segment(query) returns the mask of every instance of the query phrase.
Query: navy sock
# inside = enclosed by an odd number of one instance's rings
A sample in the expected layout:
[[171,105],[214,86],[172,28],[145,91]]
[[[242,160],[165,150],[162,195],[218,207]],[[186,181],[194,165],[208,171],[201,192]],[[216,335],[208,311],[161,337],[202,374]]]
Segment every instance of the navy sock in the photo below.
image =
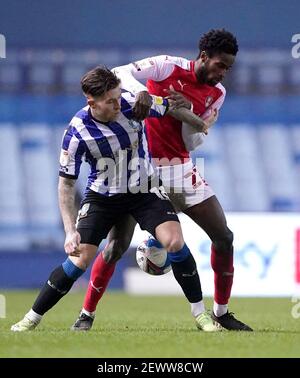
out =
[[51,273],[47,282],[45,283],[33,305],[32,310],[39,314],[43,315],[57,303],[64,295],[68,293],[71,288],[73,284],[80,275],[84,273],[84,271],[80,269],[73,264],[69,258],[63,264],[58,267]]
[[180,251],[168,253],[169,259],[170,259],[174,275],[177,281],[181,287],[186,297],[190,303],[197,303],[203,299],[202,294],[200,279],[197,270],[196,263],[189,249],[185,244],[183,248]]

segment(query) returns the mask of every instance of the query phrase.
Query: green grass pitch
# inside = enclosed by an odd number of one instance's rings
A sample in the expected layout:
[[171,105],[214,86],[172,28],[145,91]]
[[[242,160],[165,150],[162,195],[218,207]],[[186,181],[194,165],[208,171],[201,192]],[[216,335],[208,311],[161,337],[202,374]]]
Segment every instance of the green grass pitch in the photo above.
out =
[[[213,357],[300,357],[300,319],[294,319],[291,314],[293,304],[289,298],[232,298],[230,309],[236,316],[250,325],[256,330],[252,333],[242,332],[225,332],[214,334],[203,333],[197,330],[190,314],[189,306],[183,297],[171,297],[131,296],[121,293],[107,292],[98,308],[97,316],[92,330],[86,333],[69,331],[70,327],[76,318],[81,307],[84,292],[71,292],[46,315],[37,330],[26,333],[14,333],[9,330],[11,325],[20,319],[31,306],[36,296],[36,291],[1,291],[6,298],[7,317],[0,320],[0,357],[95,357],[99,358],[116,357],[194,357],[198,358]],[[212,299],[206,299],[206,306],[211,309]]]

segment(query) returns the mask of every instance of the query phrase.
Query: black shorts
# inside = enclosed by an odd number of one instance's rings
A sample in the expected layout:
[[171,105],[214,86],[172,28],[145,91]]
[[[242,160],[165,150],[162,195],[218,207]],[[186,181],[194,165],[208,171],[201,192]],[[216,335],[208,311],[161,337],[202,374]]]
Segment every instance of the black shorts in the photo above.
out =
[[154,236],[156,227],[161,224],[168,221],[179,221],[175,211],[171,203],[168,199],[163,199],[159,197],[160,193],[156,194],[152,193],[140,193],[134,194],[130,193],[113,195],[109,197],[100,194],[90,190],[86,195],[82,203],[78,214],[77,223],[77,229],[81,236],[81,243],[91,244],[98,246],[102,240],[106,238],[112,227],[119,221],[121,217],[130,213],[140,226],[142,230],[146,230]]

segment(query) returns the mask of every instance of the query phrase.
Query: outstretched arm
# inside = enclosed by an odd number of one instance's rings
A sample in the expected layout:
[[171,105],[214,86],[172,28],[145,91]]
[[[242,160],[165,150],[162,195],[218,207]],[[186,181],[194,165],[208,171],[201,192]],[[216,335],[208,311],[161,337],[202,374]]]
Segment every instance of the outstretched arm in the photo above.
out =
[[[172,89],[173,95],[168,97],[169,107],[167,114],[172,116],[177,119],[193,127],[195,132],[200,132],[207,134],[209,129],[215,122],[217,118],[217,111],[212,112],[210,116],[207,117],[205,121],[190,110],[191,104],[187,99],[185,102],[185,97]],[[165,102],[167,101],[162,98],[156,96],[152,96],[146,91],[142,91],[137,94],[135,102],[133,108],[134,120],[140,121],[150,116],[162,116],[163,109],[166,108],[164,104],[159,105],[155,103],[155,98],[160,99]],[[154,109],[154,114],[151,114],[151,109]]]
[[172,107],[171,107],[167,114],[168,114],[177,119],[191,126],[195,129],[195,132],[201,132],[207,135],[208,133],[208,129],[216,122],[218,115],[218,111],[215,109],[208,118],[204,121],[203,119],[196,115],[190,110],[184,107],[183,107],[176,109],[172,109]]
[[170,106],[168,114],[181,121],[191,126],[195,129],[195,132],[202,132],[207,135],[209,129],[216,121],[218,116],[218,112],[215,108],[204,120],[200,117],[196,115],[192,112],[192,104],[182,93],[175,91],[172,84],[169,89],[165,91],[168,95],[166,98],[168,99]]

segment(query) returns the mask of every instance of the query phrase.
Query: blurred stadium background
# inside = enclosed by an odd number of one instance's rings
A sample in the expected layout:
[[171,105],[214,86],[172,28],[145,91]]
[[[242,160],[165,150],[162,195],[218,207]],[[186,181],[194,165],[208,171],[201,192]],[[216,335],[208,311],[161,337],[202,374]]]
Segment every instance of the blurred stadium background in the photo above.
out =
[[[6,37],[6,59],[0,59],[0,182],[0,288],[38,288],[46,278],[50,269],[64,259],[63,243],[64,237],[57,201],[58,154],[63,130],[75,112],[85,104],[79,86],[80,77],[90,68],[100,63],[113,67],[148,56],[165,54],[195,58],[198,52],[198,41],[202,33],[212,28],[224,27],[237,35],[240,49],[235,65],[226,79],[227,96],[217,124],[206,139],[202,148],[194,153],[194,157],[205,157],[205,177],[214,189],[228,216],[228,222],[236,236],[236,284],[232,294],[247,295],[292,296],[300,281],[300,60],[292,57],[292,35],[300,33],[299,22],[300,6],[298,0],[208,1],[126,1],[81,0],[23,1],[0,1],[0,33]],[[177,287],[170,277],[151,278],[131,267],[135,265],[133,254],[129,252],[119,264],[110,287],[139,293],[154,292],[176,293]],[[186,218],[182,218],[186,239],[197,259],[201,272],[205,294],[211,294],[213,280],[209,262],[209,242],[206,236]],[[143,235],[137,232],[131,247],[133,251]],[[78,186],[79,197],[84,189],[85,178],[83,174]],[[90,273],[86,273],[78,284],[84,286]]]

